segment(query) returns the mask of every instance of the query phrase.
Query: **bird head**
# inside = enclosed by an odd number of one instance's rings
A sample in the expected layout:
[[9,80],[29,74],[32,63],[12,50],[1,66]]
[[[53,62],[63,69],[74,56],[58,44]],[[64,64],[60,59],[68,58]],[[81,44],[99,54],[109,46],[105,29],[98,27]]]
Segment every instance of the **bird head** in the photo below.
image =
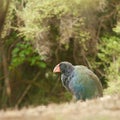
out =
[[67,62],[62,62],[58,64],[57,64],[54,69],[53,72],[55,73],[59,72],[58,73],[60,72],[64,74],[67,74],[73,71],[74,67],[71,63]]

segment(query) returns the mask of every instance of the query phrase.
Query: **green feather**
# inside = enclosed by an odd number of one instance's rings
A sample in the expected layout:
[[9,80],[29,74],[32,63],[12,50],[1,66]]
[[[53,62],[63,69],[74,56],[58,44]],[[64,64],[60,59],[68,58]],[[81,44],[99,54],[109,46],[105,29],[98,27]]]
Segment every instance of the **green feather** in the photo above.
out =
[[71,87],[71,93],[72,91],[74,95],[75,93],[76,98],[79,99],[84,99],[82,100],[94,98],[101,96],[102,96],[103,90],[102,91],[102,86],[97,76],[90,70],[86,67],[81,65],[82,66],[75,66],[75,69],[73,75],[74,73],[74,76],[72,80],[69,85],[70,89]]

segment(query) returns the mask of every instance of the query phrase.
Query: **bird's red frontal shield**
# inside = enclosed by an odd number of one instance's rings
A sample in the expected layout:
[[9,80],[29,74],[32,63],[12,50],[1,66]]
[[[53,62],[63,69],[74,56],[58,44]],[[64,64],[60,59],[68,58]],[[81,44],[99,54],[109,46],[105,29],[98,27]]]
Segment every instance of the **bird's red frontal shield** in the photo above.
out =
[[57,73],[55,72],[61,72],[60,69],[60,68],[59,64],[55,66],[53,72]]

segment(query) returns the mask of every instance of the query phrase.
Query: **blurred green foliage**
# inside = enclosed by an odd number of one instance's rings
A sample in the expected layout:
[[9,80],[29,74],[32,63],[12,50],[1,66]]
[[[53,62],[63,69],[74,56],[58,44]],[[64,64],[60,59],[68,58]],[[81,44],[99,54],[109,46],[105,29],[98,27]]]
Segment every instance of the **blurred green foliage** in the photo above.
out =
[[16,46],[12,51],[12,56],[11,63],[10,67],[13,68],[14,68],[21,64],[25,62],[30,62],[28,63],[32,66],[37,66],[41,68],[46,68],[46,66],[45,62],[39,60],[41,59],[39,55],[34,51],[32,46],[29,42],[25,42],[23,43],[17,43]]
[[99,51],[98,56],[100,60],[100,64],[98,65],[103,65],[104,70],[105,72],[105,76],[108,81],[108,85],[110,86],[106,91],[106,93],[118,93],[118,92],[120,89],[119,90],[120,80],[120,73],[119,75],[120,69],[120,56],[119,58],[120,54],[120,37],[116,35],[117,36],[112,35],[114,36],[109,35],[105,35],[103,38],[102,36],[101,43],[99,46],[100,53]]
[[[1,37],[4,41],[4,43],[7,59],[10,76],[11,91],[12,91],[10,98],[5,98],[9,100],[4,101],[1,98],[0,103],[1,103],[0,107],[2,108],[4,103],[6,107],[31,105],[46,104],[53,102],[57,102],[58,103],[66,101],[70,101],[72,97],[62,86],[59,75],[56,75],[52,73],[53,68],[58,62],[63,61],[68,61],[74,64],[82,64],[87,66],[93,70],[99,77],[104,87],[107,82],[108,87],[105,91],[106,94],[114,93],[118,92],[120,84],[120,74],[119,76],[120,68],[120,37],[119,33],[120,11],[120,5],[119,1],[110,0],[112,1],[104,0],[86,0],[22,0],[12,0],[11,5],[7,14],[6,21]],[[1,61],[0,68],[1,72],[0,75],[1,79],[0,86],[0,97],[4,98],[5,85],[4,80],[4,75]],[[0,57],[2,62],[1,55]]]

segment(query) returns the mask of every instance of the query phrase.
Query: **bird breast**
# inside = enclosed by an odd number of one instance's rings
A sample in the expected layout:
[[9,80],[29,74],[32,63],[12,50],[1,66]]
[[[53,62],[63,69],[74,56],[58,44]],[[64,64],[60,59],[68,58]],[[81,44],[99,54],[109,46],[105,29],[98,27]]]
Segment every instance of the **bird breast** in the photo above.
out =
[[70,76],[65,76],[63,73],[61,76],[62,83],[65,88],[69,91],[70,91],[69,84],[72,79],[73,75],[72,73]]

